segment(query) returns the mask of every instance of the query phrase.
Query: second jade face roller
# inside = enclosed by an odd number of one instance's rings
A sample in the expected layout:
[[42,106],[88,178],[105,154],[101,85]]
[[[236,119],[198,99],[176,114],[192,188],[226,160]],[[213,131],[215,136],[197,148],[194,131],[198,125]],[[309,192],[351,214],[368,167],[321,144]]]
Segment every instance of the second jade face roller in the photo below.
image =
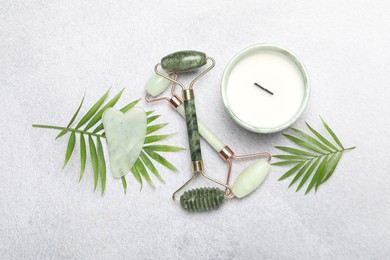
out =
[[[265,152],[240,156],[237,155],[202,122],[203,121],[197,120],[199,131],[202,136],[213,148],[219,154],[222,159],[228,163],[228,173],[227,175],[225,195],[230,198],[235,197],[241,198],[247,195],[256,189],[261,183],[269,172],[270,167],[269,163],[271,156],[269,153]],[[183,106],[183,102],[180,97],[175,94],[175,88],[177,80],[177,73],[171,73],[170,76],[175,76],[171,79],[165,75],[161,75],[157,70],[159,63],[155,68],[156,75],[153,76],[148,82],[145,87],[146,93],[145,100],[150,103],[167,100],[175,110],[183,117],[185,117],[185,110]],[[250,158],[255,158],[258,157],[266,157],[267,160],[262,159],[257,161],[243,171],[237,179],[231,191],[228,187],[232,168],[232,159],[240,160]],[[162,97],[154,99],[150,98],[158,96],[168,88],[171,82],[173,82],[171,90],[172,97]],[[200,64],[204,65],[205,55],[201,58],[198,58]],[[176,67],[176,71],[179,71],[180,67]],[[194,64],[194,60],[190,61]]]
[[[155,65],[155,73],[178,85],[182,88],[182,95],[184,99],[184,112],[186,120],[188,139],[192,164],[192,177],[173,194],[174,201],[179,202],[183,208],[192,211],[200,211],[209,210],[217,207],[224,201],[224,192],[217,188],[203,188],[187,191],[180,197],[180,202],[175,196],[195,179],[199,173],[206,178],[222,186],[231,191],[231,187],[209,176],[205,172],[202,157],[199,132],[195,104],[195,97],[193,88],[196,81],[198,80],[214,67],[215,63],[214,59],[201,52],[195,51],[181,51],[170,54],[164,57],[159,64]],[[166,71],[175,73],[193,71],[205,65],[209,59],[212,64],[191,81],[188,88],[185,88],[183,84],[175,79],[170,78],[169,75],[162,74],[158,70],[159,65]]]

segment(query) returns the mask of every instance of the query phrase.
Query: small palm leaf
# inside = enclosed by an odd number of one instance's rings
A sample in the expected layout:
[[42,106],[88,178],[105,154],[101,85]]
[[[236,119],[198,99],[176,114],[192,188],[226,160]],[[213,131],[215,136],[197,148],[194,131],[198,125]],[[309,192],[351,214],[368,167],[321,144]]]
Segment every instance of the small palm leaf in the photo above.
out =
[[[75,120],[81,108],[85,98],[85,93],[76,111],[72,117],[70,121],[67,126],[67,128],[69,128]],[[66,134],[68,132],[65,129],[63,130],[57,135],[56,139],[57,139]]]
[[163,183],[165,183],[165,182],[152,162],[148,157],[142,150],[140,156],[140,157],[142,161],[151,172]]
[[317,166],[320,161],[321,158],[319,157],[314,160],[314,161],[311,165],[307,172],[305,174],[303,178],[299,184],[296,190],[297,191],[299,191],[308,179],[314,170]]
[[280,146],[274,147],[288,154],[273,155],[273,157],[281,160],[272,164],[276,166],[291,165],[293,167],[280,177],[279,181],[283,180],[295,174],[289,186],[290,187],[302,177],[296,190],[298,191],[310,180],[305,192],[305,195],[309,193],[314,187],[316,192],[320,185],[327,181],[333,174],[342,156],[345,151],[354,149],[356,147],[344,148],[339,139],[326,122],[321,118],[324,127],[333,139],[335,143],[333,143],[322,135],[307,123],[305,124],[314,136],[297,129],[291,128],[298,136],[288,134],[284,134],[284,136],[300,147],[299,149],[290,147]]
[[99,169],[101,184],[101,190],[102,188],[101,194],[103,194],[105,190],[106,182],[106,167],[104,154],[102,145],[101,138],[99,137],[97,137],[97,146],[99,165]]
[[336,142],[340,147],[340,148],[344,149],[344,147],[338,138],[332,130],[328,125],[322,118],[323,117],[320,117],[324,126],[326,129],[330,134]]
[[135,166],[140,174],[144,177],[147,181],[154,189],[156,188],[151,179],[144,165],[140,159],[137,159],[136,163],[135,161]]
[[333,150],[337,150],[337,148],[329,141],[319,133],[306,122],[305,122],[307,127],[308,127],[311,132],[315,134],[318,139],[319,137],[319,141],[320,140],[331,149]]
[[140,185],[140,190],[141,190],[143,185],[142,180],[142,179],[139,172],[138,171],[137,167],[134,164],[131,169],[130,169],[133,175],[140,184],[141,186]]
[[80,128],[83,125],[93,116],[104,102],[107,96],[108,96],[109,90],[94,104],[82,118],[76,126],[76,129]]
[[303,174],[304,173],[305,173],[307,169],[311,164],[311,161],[306,162],[305,164],[299,171],[295,176],[293,180],[291,182],[289,186],[290,188]]
[[299,163],[288,171],[282,176],[278,179],[280,181],[286,178],[287,178],[293,174],[299,169],[301,168],[304,163],[305,162],[301,162]]
[[148,136],[145,138],[145,142],[143,143],[147,144],[159,141],[164,139],[172,135],[173,134],[167,134],[165,135],[154,135]]
[[311,156],[315,156],[315,154],[305,151],[293,148],[281,146],[277,146],[274,148],[276,148],[283,151],[287,152],[294,155]]
[[148,135],[166,126],[167,125],[169,124],[167,123],[161,123],[163,124],[152,125],[147,127],[147,131],[146,134]]
[[99,121],[100,121],[105,110],[109,108],[114,106],[117,102],[121,96],[124,90],[123,88],[119,93],[115,96],[105,105],[99,110],[89,122],[85,128],[84,131],[87,131]]
[[125,176],[123,176],[121,177],[123,189],[125,194],[127,193],[127,182]]
[[148,145],[143,147],[144,150],[158,151],[163,152],[170,152],[184,150],[184,148],[172,146],[166,145]]
[[149,156],[157,162],[174,171],[178,171],[178,169],[171,163],[163,157],[157,153],[151,150],[144,150],[147,154]]
[[147,111],[146,114],[146,116],[148,116],[152,114],[153,113],[155,112],[153,111]]
[[95,191],[97,186],[98,180],[99,166],[97,154],[96,147],[92,138],[92,136],[89,136],[89,144],[91,160],[93,169],[94,177],[94,189]]
[[75,143],[76,139],[75,132],[72,132],[69,139],[66,152],[64,164],[62,168],[63,169],[64,169],[72,154],[75,146]]
[[147,124],[149,124],[159,118],[161,115],[153,115],[155,116],[151,116],[147,118]]
[[86,159],[87,155],[86,154],[86,146],[85,139],[83,134],[80,134],[80,155],[81,165],[79,181],[81,180],[85,171]]
[[331,163],[329,165],[329,169],[326,171],[324,179],[318,185],[318,186],[323,183],[327,181],[332,175],[336,168],[341,158],[343,153],[341,152],[337,152],[339,153],[335,153],[334,156],[336,158],[332,158]]

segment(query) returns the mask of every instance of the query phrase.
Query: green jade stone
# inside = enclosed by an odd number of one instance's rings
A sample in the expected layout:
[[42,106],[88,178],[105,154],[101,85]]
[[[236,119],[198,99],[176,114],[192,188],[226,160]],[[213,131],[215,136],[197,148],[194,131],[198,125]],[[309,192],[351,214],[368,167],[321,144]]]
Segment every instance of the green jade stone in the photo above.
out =
[[154,74],[145,85],[145,89],[151,96],[155,97],[159,95],[166,90],[169,86],[171,82],[167,79],[156,74]]
[[200,212],[203,211],[207,211],[218,208],[224,201],[224,192],[217,188],[213,188],[207,187],[209,188],[199,188],[191,190],[184,192],[180,199],[180,204],[183,209],[190,211]]
[[191,159],[193,162],[202,160],[201,151],[200,140],[200,136],[198,130],[197,118],[196,113],[195,106],[195,102],[194,98],[189,100],[185,100],[184,103],[185,109],[185,113],[187,128],[188,138],[191,156]]
[[191,71],[201,67],[207,63],[207,58],[205,53],[197,51],[180,51],[168,55],[161,59],[161,64],[162,68],[166,71],[185,72]]

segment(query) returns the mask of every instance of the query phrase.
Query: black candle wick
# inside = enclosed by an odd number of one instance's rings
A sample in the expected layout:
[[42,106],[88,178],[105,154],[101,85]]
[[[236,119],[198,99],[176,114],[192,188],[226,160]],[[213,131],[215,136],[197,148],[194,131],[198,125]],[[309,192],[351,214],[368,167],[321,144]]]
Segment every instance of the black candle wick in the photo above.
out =
[[267,89],[263,87],[257,83],[255,81],[254,85],[258,86],[260,88],[270,94],[273,95],[274,93]]

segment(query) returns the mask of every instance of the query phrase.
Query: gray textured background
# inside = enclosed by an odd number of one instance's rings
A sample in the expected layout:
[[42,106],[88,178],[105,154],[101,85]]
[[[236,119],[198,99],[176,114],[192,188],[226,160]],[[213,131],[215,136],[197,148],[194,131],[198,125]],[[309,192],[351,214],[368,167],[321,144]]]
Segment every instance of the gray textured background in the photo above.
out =
[[[325,259],[390,258],[389,155],[389,105],[390,91],[388,71],[390,64],[390,1],[114,1],[29,1],[3,0],[0,5],[0,102],[2,109],[0,120],[0,259],[80,258],[95,259],[113,258],[144,259],[191,258],[209,259],[320,258]],[[124,196],[120,183],[109,176],[105,196],[93,191],[90,164],[82,182],[78,184],[79,158],[77,152],[65,170],[61,172],[67,138],[54,141],[56,131],[31,128],[32,123],[65,125],[75,110],[83,94],[87,94],[83,112],[111,85],[113,94],[126,86],[120,105],[143,96],[143,85],[151,75],[154,64],[165,54],[182,49],[196,49],[205,51],[217,60],[217,65],[196,88],[198,115],[239,154],[267,150],[275,152],[273,145],[288,144],[280,134],[260,135],[241,130],[224,112],[219,90],[223,70],[234,54],[246,46],[261,42],[276,43],[292,50],[304,61],[312,81],[312,96],[307,110],[295,126],[303,129],[305,120],[320,129],[319,114],[327,120],[346,145],[357,145],[357,149],[345,155],[332,179],[315,194],[304,195],[287,188],[289,181],[276,182],[285,169],[275,167],[258,192],[242,200],[228,201],[220,210],[204,214],[187,214],[170,200],[171,193],[190,176],[188,151],[165,155],[182,171],[178,176],[161,168],[166,185],[158,183],[156,191],[146,185],[141,193],[135,179],[129,176],[129,193]],[[155,109],[163,115],[159,122],[171,122],[164,132],[178,132],[167,142],[187,147],[184,122],[165,104],[150,106],[143,101],[141,105],[147,109]],[[205,144],[202,149],[208,173],[224,178],[226,167],[214,152]],[[235,175],[247,164],[237,164]]]

